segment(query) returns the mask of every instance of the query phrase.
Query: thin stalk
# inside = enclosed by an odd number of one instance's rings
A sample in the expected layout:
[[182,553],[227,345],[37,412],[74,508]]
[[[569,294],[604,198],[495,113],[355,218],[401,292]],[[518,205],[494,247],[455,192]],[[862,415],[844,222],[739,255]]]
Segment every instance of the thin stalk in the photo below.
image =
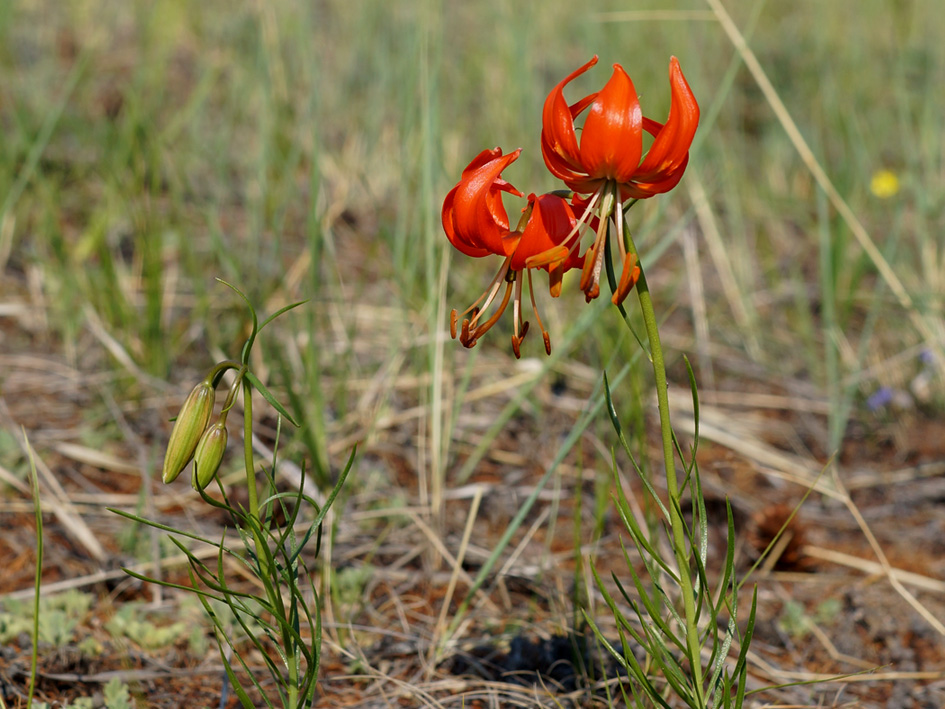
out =
[[27,447],[30,469],[30,483],[34,506],[34,511],[36,526],[36,558],[34,584],[33,609],[32,642],[27,709],[32,707],[38,664],[38,652],[40,625],[40,602],[42,583],[42,574],[44,551],[44,544],[42,511],[39,484],[32,447],[27,436],[24,428],[22,434]]
[[680,514],[680,492],[675,467],[674,450],[668,398],[668,382],[656,315],[643,267],[629,229],[625,227],[622,231],[627,252],[636,257],[640,272],[636,287],[650,347],[650,352],[657,394],[666,481],[670,501],[669,510],[673,547],[679,571],[679,581],[683,600],[686,638],[697,708],[705,706],[701,660],[701,649],[697,624],[695,596],[690,570],[690,555],[687,548],[684,523]]
[[[243,432],[244,454],[244,464],[248,495],[248,500],[250,515],[261,524],[259,510],[255,473],[254,457],[252,443],[253,428],[252,423],[252,387],[248,380],[243,379],[244,408],[244,428]],[[265,556],[259,553],[257,548],[257,558],[261,565],[265,564]],[[257,547],[264,543],[259,534],[255,533]]]
[[[252,422],[252,385],[247,379],[243,379],[243,396],[244,424],[243,428],[244,456],[249,512],[254,521],[253,525],[253,535],[261,578],[270,578],[268,555],[263,550],[267,543],[263,530],[259,507],[252,442],[253,429]],[[283,630],[283,643],[288,674],[288,679],[286,709],[298,709],[298,666],[294,641],[288,633]],[[265,584],[271,607],[280,608],[278,573],[273,584]]]

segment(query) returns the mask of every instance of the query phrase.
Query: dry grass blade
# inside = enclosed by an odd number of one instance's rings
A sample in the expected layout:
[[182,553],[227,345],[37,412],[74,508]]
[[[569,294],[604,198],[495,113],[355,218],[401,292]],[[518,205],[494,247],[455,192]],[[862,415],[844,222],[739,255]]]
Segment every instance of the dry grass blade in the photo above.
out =
[[[738,284],[728,250],[725,245],[717,222],[698,171],[691,168],[686,181],[702,234],[706,240],[713,263],[718,274],[718,282],[721,286],[732,313],[744,338],[746,349],[753,359],[758,359],[761,351],[757,338],[756,315],[749,312],[746,305],[748,301],[739,290]],[[715,386],[706,382],[706,387],[711,390]]]
[[[812,486],[819,492],[840,499],[828,482],[817,477],[822,466],[817,461],[786,453],[761,440],[749,426],[740,425],[739,421],[728,412],[716,407],[700,404],[699,437],[723,446],[765,467],[767,473],[806,487]],[[688,393],[670,390],[670,399],[677,413],[675,421],[679,431],[693,431],[692,402]]]
[[[44,583],[41,592],[41,596],[51,596],[68,590],[93,586],[102,582],[126,579],[127,575],[123,569],[100,570],[86,575],[55,582]],[[186,565],[189,559],[182,553],[155,561],[129,565],[128,569],[142,575],[153,574],[157,568],[166,569]],[[207,559],[215,556],[220,552],[212,546],[190,552],[196,559]],[[34,593],[32,588],[7,593],[3,597],[15,600],[32,598]]]
[[[74,537],[89,553],[97,561],[104,561],[107,557],[106,551],[92,531],[75,508],[65,491],[51,470],[36,453],[35,460],[37,469],[42,477],[44,485],[51,494],[52,498],[43,498],[43,508],[53,512]],[[8,430],[15,430],[15,426],[5,401],[0,397],[0,417]],[[17,441],[24,453],[28,455],[28,443],[22,438],[17,436]]]
[[866,574],[873,575],[888,575],[895,578],[902,583],[910,585],[920,589],[945,595],[945,581],[927,576],[892,567],[885,567],[881,564],[861,557],[812,545],[808,545],[803,548],[803,553],[807,556],[861,571]]
[[138,474],[140,471],[138,466],[127,462],[113,455],[81,445],[64,442],[56,445],[55,450],[64,456],[77,462],[88,464],[106,471],[128,474]]
[[934,615],[909,591],[904,587],[899,577],[889,562],[884,551],[858,508],[846,491],[835,468],[834,470],[834,484],[843,502],[853,517],[869,543],[881,565],[883,572],[893,587],[906,602],[928,622],[940,635],[945,636],[945,624]]
[[[460,579],[471,588],[474,584],[473,580],[462,568],[456,557],[448,550],[443,541],[430,526],[425,523],[415,511],[411,510],[405,510],[406,513],[427,539],[438,554],[454,569],[454,573],[457,573]],[[477,592],[477,596],[486,603],[489,608],[495,609],[495,605],[487,598],[480,588]]]
[[[449,611],[459,576],[463,574],[462,565],[478,513],[483,494],[483,486],[477,486],[470,507],[461,542],[456,554],[456,558],[444,598],[443,596],[441,611],[433,631],[434,637],[441,637],[446,629],[446,617]],[[437,658],[431,655],[429,659],[431,668],[435,665]],[[434,642],[431,647],[431,651],[435,651],[440,646],[440,642]]]

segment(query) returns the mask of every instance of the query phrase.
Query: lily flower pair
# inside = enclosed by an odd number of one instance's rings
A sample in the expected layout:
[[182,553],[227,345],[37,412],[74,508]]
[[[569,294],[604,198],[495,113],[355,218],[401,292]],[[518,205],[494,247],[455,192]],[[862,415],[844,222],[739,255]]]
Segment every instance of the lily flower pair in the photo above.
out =
[[[571,268],[582,268],[580,287],[588,301],[598,296],[603,257],[608,244],[609,224],[612,220],[623,259],[621,278],[611,300],[619,305],[632,290],[641,272],[634,255],[625,248],[623,212],[636,201],[669,191],[678,184],[688,163],[688,154],[699,119],[699,107],[675,57],[670,62],[671,107],[665,124],[643,116],[632,80],[618,63],[604,88],[569,105],[563,96],[565,86],[597,63],[597,56],[559,82],[545,101],[542,119],[541,149],[546,166],[570,190],[570,202],[558,194],[529,195],[518,226],[511,230],[501,194],[525,195],[500,177],[503,170],[519,157],[520,149],[506,155],[498,148],[481,152],[466,168],[459,183],[447,194],[442,211],[443,227],[451,243],[464,254],[474,257],[503,255],[503,265],[483,295],[461,315],[451,312],[451,336],[456,337],[459,318],[464,317],[459,333],[460,343],[469,348],[498,320],[511,299],[514,305],[513,350],[517,357],[529,324],[521,319],[522,272],[527,274],[532,305],[549,354],[550,338],[537,313],[530,271],[538,267],[549,272],[551,296],[560,295],[562,275]],[[590,228],[596,236],[583,255],[579,255],[582,236]],[[506,282],[505,294],[492,315],[485,317]],[[587,110],[579,141],[574,120]],[[644,157],[643,133],[651,134],[653,141]]]

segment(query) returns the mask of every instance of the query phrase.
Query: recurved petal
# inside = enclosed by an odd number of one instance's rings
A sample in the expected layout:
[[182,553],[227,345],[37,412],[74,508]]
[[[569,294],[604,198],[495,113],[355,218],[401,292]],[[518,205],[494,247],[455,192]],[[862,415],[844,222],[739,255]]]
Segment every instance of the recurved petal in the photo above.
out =
[[[676,57],[672,57],[670,63],[671,103],[669,115],[666,122],[655,134],[654,142],[639,168],[636,178],[641,181],[656,181],[672,174],[685,164],[698,124],[700,112],[698,104],[686,80]],[[653,125],[661,125],[652,120]],[[648,131],[650,126],[645,126]]]
[[631,199],[643,199],[670,191],[678,185],[685,171],[688,161],[688,156],[681,165],[667,175],[650,182],[640,182],[636,180],[620,185],[621,197],[624,201]]
[[576,166],[568,160],[557,153],[553,147],[546,138],[546,134],[543,130],[541,137],[541,143],[542,155],[546,165],[550,172],[557,178],[567,182],[587,179],[587,173],[578,165]]
[[483,256],[489,253],[506,256],[510,254],[515,242],[506,239],[510,232],[507,214],[501,199],[501,192],[508,192],[521,196],[520,192],[500,177],[501,172],[520,155],[520,149],[503,156],[500,148],[481,152],[464,171],[461,181],[445,198],[441,217],[448,239],[462,252],[471,256]]
[[583,128],[580,147],[581,162],[591,177],[613,179],[623,183],[629,181],[637,170],[642,152],[642,130],[643,116],[634,86],[630,78],[619,64],[615,64],[612,76],[590,107]]
[[444,201],[441,215],[442,225],[448,239],[452,245],[462,253],[468,256],[477,258],[490,255],[489,251],[478,246],[478,239],[472,241],[466,240],[469,235],[457,233],[453,217],[455,196],[460,185],[456,185],[447,195]]
[[[581,155],[573,124],[574,117],[587,105],[589,100],[593,100],[592,95],[574,103],[574,112],[564,98],[563,89],[571,81],[597,63],[599,57],[595,55],[591,60],[567,76],[550,92],[544,104],[542,119],[542,137],[543,153],[547,164],[549,159],[549,153],[557,156],[573,169],[578,171],[581,167]],[[548,168],[554,170],[550,163]]]

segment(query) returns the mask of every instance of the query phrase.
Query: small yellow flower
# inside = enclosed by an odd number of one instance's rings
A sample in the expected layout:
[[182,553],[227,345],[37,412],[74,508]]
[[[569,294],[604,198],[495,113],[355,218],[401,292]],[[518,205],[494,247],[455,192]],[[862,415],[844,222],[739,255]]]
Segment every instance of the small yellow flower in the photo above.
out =
[[870,189],[873,195],[881,199],[887,199],[897,194],[900,187],[899,178],[893,171],[886,169],[882,169],[875,172],[872,177],[870,185]]

